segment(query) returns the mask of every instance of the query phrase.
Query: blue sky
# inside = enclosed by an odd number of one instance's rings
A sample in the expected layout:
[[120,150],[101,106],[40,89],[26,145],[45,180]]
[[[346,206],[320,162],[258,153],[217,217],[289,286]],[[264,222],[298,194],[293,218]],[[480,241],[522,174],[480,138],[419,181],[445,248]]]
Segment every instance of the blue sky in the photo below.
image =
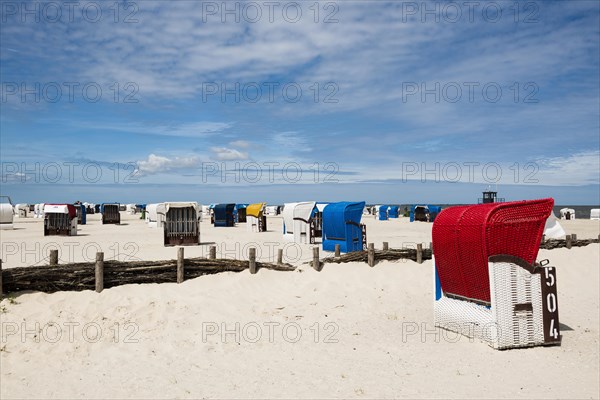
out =
[[281,202],[306,199],[406,203],[425,201],[441,203],[473,202],[489,184],[510,200],[551,196],[563,204],[600,204],[600,3],[591,1],[519,2],[484,2],[472,7],[469,3],[368,1],[275,3],[178,1],[80,2],[70,10],[65,2],[2,2],[0,35],[2,192],[21,202],[58,201],[100,201],[144,202],[191,199],[203,202]]

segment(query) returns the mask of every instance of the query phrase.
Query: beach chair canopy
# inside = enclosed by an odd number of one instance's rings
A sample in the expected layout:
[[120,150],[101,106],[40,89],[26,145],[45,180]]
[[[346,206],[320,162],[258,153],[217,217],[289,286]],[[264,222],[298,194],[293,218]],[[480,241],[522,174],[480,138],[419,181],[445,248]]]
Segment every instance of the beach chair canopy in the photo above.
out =
[[388,211],[389,207],[386,205],[380,205],[378,210],[379,220],[387,220],[388,218]]
[[267,203],[253,203],[255,204],[251,204],[246,207],[246,216],[251,216],[257,218],[258,218],[262,217],[266,204]]
[[225,203],[221,204],[214,205],[214,226],[234,226],[234,219],[233,212],[234,214],[235,203]]
[[361,219],[366,202],[338,202],[329,204],[324,208],[323,215],[323,249],[327,251],[335,251],[335,244],[340,244],[340,248],[342,252],[348,252],[362,250],[362,231],[360,225]]
[[308,202],[302,202],[296,203],[293,212],[293,219],[301,221],[309,224],[316,211],[316,202],[312,201]]
[[46,214],[51,213],[55,213],[68,214],[71,219],[76,217],[77,215],[75,206],[70,204],[45,204],[44,207],[44,213]]
[[388,214],[390,218],[398,218],[399,214],[399,206],[389,206],[388,210]]
[[284,222],[284,234],[292,234],[295,228],[293,227],[295,226],[294,221],[301,221],[307,224],[309,224],[316,211],[316,202],[312,201],[307,202],[285,203],[282,214]]
[[102,203],[100,206],[100,213],[104,213],[104,210],[105,206],[116,206],[118,208],[120,207],[120,203]]
[[220,204],[216,204],[214,207],[215,216],[219,215],[221,216],[225,214],[223,213],[232,213],[236,205],[237,204],[231,203],[224,203]]
[[312,201],[302,202],[296,203],[293,209],[293,228],[294,242],[299,243],[310,243],[312,231],[311,226],[313,222],[313,219],[317,212],[316,202]]
[[495,255],[510,255],[518,257],[531,264],[535,263],[546,220],[552,211],[554,200],[549,199],[501,203],[491,203],[475,205],[451,207],[443,210],[435,220],[432,231],[436,267],[442,291],[447,294],[482,302],[486,304],[490,304],[490,285],[488,267],[488,257]]
[[184,208],[193,207],[197,212],[199,208],[199,206],[197,202],[166,202],[161,204],[164,206],[165,213],[169,211],[169,209],[174,208]]
[[148,214],[149,219],[156,222],[158,213],[164,214],[166,213],[165,204],[163,203],[153,203],[146,206],[146,210]]

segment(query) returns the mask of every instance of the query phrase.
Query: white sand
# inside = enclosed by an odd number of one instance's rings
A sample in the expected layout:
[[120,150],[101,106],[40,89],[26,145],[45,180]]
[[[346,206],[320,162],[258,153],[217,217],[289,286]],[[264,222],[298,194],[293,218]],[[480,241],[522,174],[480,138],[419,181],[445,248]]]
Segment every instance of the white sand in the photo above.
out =
[[[0,358],[0,398],[394,398],[405,397],[448,398],[599,398],[599,288],[600,246],[595,244],[582,248],[541,251],[538,259],[548,258],[556,266],[563,339],[562,346],[503,351],[496,351],[485,344],[433,328],[431,262],[380,262],[374,269],[360,263],[325,266],[319,274],[301,262],[311,259],[311,246],[302,246],[300,261],[289,247],[286,260],[300,266],[298,272],[288,273],[261,270],[257,275],[229,273],[208,276],[178,284],[120,286],[101,292],[26,293],[1,302],[2,339]],[[76,238],[43,238],[41,220],[16,220],[17,230],[1,232],[4,269],[45,262],[49,242],[59,243],[62,261],[93,259],[96,248],[88,245],[88,255],[82,252],[85,243],[97,243],[110,258],[120,251],[144,259],[174,258],[176,249],[162,247],[162,231],[148,228],[135,216],[122,215],[125,226],[101,226],[94,215]],[[229,242],[228,256],[244,257],[249,243],[260,243],[262,259],[268,261],[283,244],[280,233],[281,219],[269,218],[269,233],[247,233],[243,224],[235,228],[215,228],[202,223],[202,243],[216,242],[223,253],[222,243]],[[401,220],[379,221],[366,217],[368,239],[379,247],[384,240],[394,247],[411,242],[430,242],[432,225]],[[562,224],[568,233],[578,233],[578,238],[597,237],[600,227],[597,221],[575,220]],[[206,255],[208,245],[185,248],[186,256]],[[209,327],[234,331],[239,322],[239,335],[208,334]],[[416,327],[428,333],[405,334]],[[69,323],[73,326],[73,337],[69,338]],[[136,248],[124,248],[130,241]],[[232,243],[239,239],[238,251]],[[263,334],[256,339],[257,327]],[[302,335],[296,342],[298,327]],[[63,336],[57,337],[58,325]]]

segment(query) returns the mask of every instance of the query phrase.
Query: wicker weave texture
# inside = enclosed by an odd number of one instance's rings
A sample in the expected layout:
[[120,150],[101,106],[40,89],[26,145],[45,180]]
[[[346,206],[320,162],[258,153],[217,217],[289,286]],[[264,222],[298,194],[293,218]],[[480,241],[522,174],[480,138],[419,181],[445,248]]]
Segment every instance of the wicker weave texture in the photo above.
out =
[[434,325],[473,338],[478,338],[494,348],[499,349],[506,349],[544,345],[543,321],[542,274],[537,273],[533,274],[517,265],[509,262],[490,263],[488,264],[491,292],[491,306],[487,307],[471,301],[451,298],[444,295],[434,301]]
[[[492,310],[493,318],[499,329],[499,334],[492,347],[500,349],[539,345],[544,343],[541,280],[541,274],[532,274],[515,264],[507,262],[489,263],[489,271],[491,278]],[[531,305],[530,309],[517,311],[514,308],[519,305]]]

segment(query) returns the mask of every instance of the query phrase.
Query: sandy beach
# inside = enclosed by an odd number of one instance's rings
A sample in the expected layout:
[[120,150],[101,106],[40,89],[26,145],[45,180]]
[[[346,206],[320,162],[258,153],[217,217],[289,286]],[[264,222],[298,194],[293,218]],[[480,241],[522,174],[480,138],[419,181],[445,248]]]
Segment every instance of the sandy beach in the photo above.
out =
[[[433,327],[432,262],[379,262],[373,269],[362,263],[326,264],[320,273],[308,266],[312,245],[295,245],[286,249],[284,260],[298,267],[295,272],[224,273],[173,284],[126,285],[96,292],[21,293],[2,301],[1,398],[388,398],[411,397],[442,398],[597,398],[599,394],[599,288],[600,246],[593,244],[582,248],[541,250],[537,260],[547,259],[557,267],[562,346],[496,351],[485,344]],[[56,242],[61,252],[60,262],[91,260],[98,245],[109,258],[155,260],[175,258],[176,249],[162,246],[162,230],[147,228],[139,216],[122,214],[122,225],[101,225],[96,215],[89,216],[88,225],[80,226],[77,237],[42,237],[42,220],[15,219],[15,230],[2,232],[3,269],[46,263],[47,251]],[[243,223],[233,228],[213,228],[207,220],[201,224],[201,246],[186,246],[186,257],[206,256],[210,244],[217,244],[218,257],[242,258],[245,247],[256,246],[259,259],[266,261],[283,246],[280,217],[269,217],[267,233],[248,233]],[[431,241],[431,223],[410,223],[407,218],[381,222],[364,216],[369,240],[379,248],[384,240],[393,247]],[[596,220],[561,221],[567,233],[576,233],[579,239],[598,237],[600,226]],[[111,256],[111,248],[120,250]]]
[[600,399],[600,0],[555,1],[241,1],[94,1],[0,0],[0,399]]

